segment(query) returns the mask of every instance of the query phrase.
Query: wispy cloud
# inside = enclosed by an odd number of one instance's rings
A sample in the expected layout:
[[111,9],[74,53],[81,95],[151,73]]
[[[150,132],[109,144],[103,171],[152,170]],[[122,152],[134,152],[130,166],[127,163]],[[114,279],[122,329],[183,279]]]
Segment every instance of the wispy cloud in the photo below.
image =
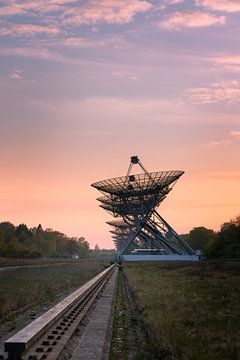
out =
[[25,12],[21,5],[13,3],[12,5],[8,6],[4,6],[0,8],[0,17],[5,16],[12,16],[21,15],[25,13]]
[[62,39],[62,44],[66,46],[73,47],[87,48],[90,47],[94,46],[92,42],[91,42],[85,38],[81,37],[70,37],[63,40]]
[[240,103],[240,84],[235,80],[230,81],[225,81],[217,83],[213,83],[209,86],[203,87],[193,88],[187,91],[186,96],[193,102],[199,104],[219,103],[221,102],[229,104],[236,103]]
[[119,79],[124,79],[134,81],[138,80],[138,76],[134,73],[132,72],[118,71],[117,71],[112,73],[113,77],[115,77]]
[[116,49],[121,48],[124,44],[124,40],[122,36],[115,35],[113,36],[108,36],[99,38],[101,39],[97,39],[82,37],[68,37],[64,39],[59,41],[60,44],[70,47],[83,48],[101,48],[110,47],[114,49]]
[[209,13],[197,12],[175,12],[169,16],[166,20],[164,20],[159,24],[160,28],[162,28],[166,30],[173,31],[179,30],[183,28],[192,28],[207,27],[215,25],[225,25],[226,21],[226,20],[225,16],[217,16],[213,14]]
[[37,1],[28,1],[28,0],[21,3],[14,0],[10,1],[8,1],[6,5],[1,7],[0,10],[0,16],[6,16],[8,17],[21,15],[30,16],[35,16],[36,18],[37,13],[48,13],[54,11],[59,11],[64,10],[64,6],[59,6],[60,2],[54,1],[49,0],[49,1],[45,0]]
[[214,148],[222,146],[230,145],[231,143],[231,141],[229,140],[219,140],[221,141],[211,140],[213,141],[209,141],[200,145],[200,147],[207,148]]
[[5,36],[21,36],[23,35],[33,37],[37,35],[38,34],[45,34],[53,36],[59,34],[60,30],[60,29],[56,27],[44,26],[29,24],[11,24],[6,27],[4,27],[0,28],[0,35]]
[[171,5],[180,4],[184,2],[186,0],[165,0],[165,3]]
[[18,70],[16,70],[12,72],[9,76],[10,78],[15,80],[19,80],[23,79],[22,71]]
[[239,181],[240,179],[240,171],[214,171],[212,172],[207,172],[200,174],[199,173],[199,177],[202,177],[207,179],[211,179],[228,180],[235,180]]
[[[118,121],[128,123],[135,122],[139,124],[146,122],[146,118],[150,123],[163,123],[176,122],[180,123],[186,121],[187,117],[184,106],[185,105],[179,104],[177,100],[169,100],[161,98],[158,99],[154,98],[147,98],[142,99],[136,98],[110,97],[89,97],[77,103],[68,104],[68,106],[73,109],[74,107],[74,112],[78,113],[80,117],[87,119],[99,119],[96,121],[111,121],[109,122]],[[178,113],[176,113],[176,109],[178,109]]]
[[63,22],[70,25],[91,24],[107,23],[112,24],[123,24],[130,23],[133,19],[135,15],[139,13],[143,13],[151,9],[153,5],[149,1],[131,0],[126,1],[124,0],[120,0],[116,1],[112,0],[89,0],[86,4],[81,7],[77,8],[69,8],[64,12],[63,17]]
[[240,11],[240,1],[238,0],[196,0],[196,5],[202,6],[207,8],[211,10],[223,11],[228,12],[236,12]]
[[240,73],[240,55],[238,54],[234,54],[236,55],[226,55],[220,56],[212,60],[214,61],[216,66],[221,70],[231,72]]
[[53,52],[45,48],[35,47],[37,48],[23,47],[18,47],[14,48],[1,48],[1,55],[4,56],[10,56],[28,58],[38,59],[51,61],[58,62],[69,62],[73,63],[75,61],[66,58],[59,54],[55,52]]
[[231,132],[230,130],[230,135],[235,138],[235,139],[240,140],[240,131],[238,130],[232,130]]

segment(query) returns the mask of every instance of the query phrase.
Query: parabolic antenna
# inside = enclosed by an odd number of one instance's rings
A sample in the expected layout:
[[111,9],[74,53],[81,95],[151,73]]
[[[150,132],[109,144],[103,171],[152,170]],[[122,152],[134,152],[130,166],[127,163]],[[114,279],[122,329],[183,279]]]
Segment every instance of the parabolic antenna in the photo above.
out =
[[[146,253],[148,257],[152,250],[163,258],[170,257],[175,260],[183,259],[187,261],[187,256],[194,257],[195,252],[189,244],[181,237],[177,233],[163,218],[157,211],[157,208],[171,190],[176,182],[185,172],[177,170],[168,171],[148,172],[143,165],[137,156],[132,156],[131,161],[126,176],[123,176],[99,181],[92,184],[92,186],[100,191],[104,195],[97,199],[100,203],[100,207],[104,209],[114,216],[115,220],[107,222],[111,227],[112,238],[117,249],[122,257],[130,259],[133,256],[135,260],[140,253],[142,257]],[[139,165],[143,172],[135,174],[131,174],[132,169],[135,164]]]

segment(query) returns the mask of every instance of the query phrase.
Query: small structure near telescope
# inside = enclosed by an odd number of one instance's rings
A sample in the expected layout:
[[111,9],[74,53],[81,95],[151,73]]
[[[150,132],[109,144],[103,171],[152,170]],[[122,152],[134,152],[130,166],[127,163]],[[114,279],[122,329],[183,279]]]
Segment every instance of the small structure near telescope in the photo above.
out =
[[[187,260],[194,261],[199,259],[192,247],[173,229],[159,213],[157,209],[160,204],[172,189],[177,180],[182,176],[184,172],[176,170],[170,171],[149,172],[145,169],[138,156],[132,156],[128,171],[126,176],[109,179],[96,182],[92,186],[100,191],[104,195],[96,199],[101,203],[100,206],[113,215],[114,220],[106,222],[112,227],[110,231],[116,248],[119,254],[119,259],[126,260],[171,260],[176,261],[180,260],[187,261]],[[134,165],[138,165],[143,172],[139,174],[130,174]]]

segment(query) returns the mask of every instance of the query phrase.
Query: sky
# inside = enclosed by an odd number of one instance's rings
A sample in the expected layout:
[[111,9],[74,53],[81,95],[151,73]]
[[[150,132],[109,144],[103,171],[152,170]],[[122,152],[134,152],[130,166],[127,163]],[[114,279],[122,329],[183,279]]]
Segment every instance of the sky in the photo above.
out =
[[0,160],[1,167],[0,188],[0,221],[10,221],[15,224],[24,223],[31,227],[41,224],[45,228],[52,228],[71,236],[84,236],[93,248],[97,244],[102,248],[113,248],[109,226],[105,222],[112,217],[99,207],[96,198],[101,194],[89,185],[99,180],[126,175],[130,156],[137,154],[148,171],[181,170],[186,171],[158,210],[179,233],[186,232],[199,225],[218,230],[221,224],[240,214],[240,117],[240,0],[34,0],[2,0],[0,4]]

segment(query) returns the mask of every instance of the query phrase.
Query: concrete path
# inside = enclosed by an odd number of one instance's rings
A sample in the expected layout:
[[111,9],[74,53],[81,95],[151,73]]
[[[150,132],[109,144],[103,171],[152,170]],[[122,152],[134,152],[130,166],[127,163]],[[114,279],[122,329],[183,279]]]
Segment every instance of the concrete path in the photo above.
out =
[[118,271],[118,267],[116,267],[97,303],[97,304],[91,316],[84,332],[80,339],[78,344],[72,356],[72,360],[108,360],[109,348],[111,339],[112,321],[114,306],[115,295],[115,291],[117,283]]

